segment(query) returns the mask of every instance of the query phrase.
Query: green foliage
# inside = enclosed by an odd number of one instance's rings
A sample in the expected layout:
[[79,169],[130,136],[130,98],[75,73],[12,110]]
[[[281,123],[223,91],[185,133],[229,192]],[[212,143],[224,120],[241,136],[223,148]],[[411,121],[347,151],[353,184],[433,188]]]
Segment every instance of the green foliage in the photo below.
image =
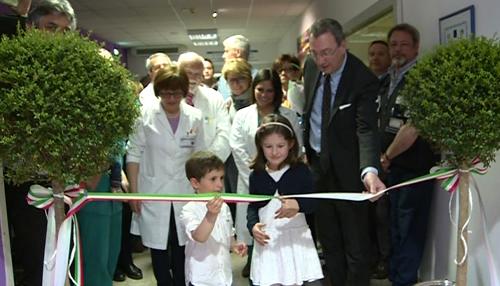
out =
[[26,181],[39,172],[47,173],[50,179],[62,182],[77,182],[97,174],[109,165],[110,158],[118,154],[123,146],[117,143],[123,141],[131,133],[133,124],[139,113],[136,105],[134,90],[130,83],[131,75],[120,63],[105,58],[99,55],[100,46],[74,32],[53,34],[33,29],[29,30],[12,39],[3,38],[0,43],[0,157],[8,167],[6,175],[16,182]]
[[480,37],[473,39],[466,39],[454,41],[448,45],[439,47],[430,54],[422,58],[407,76],[403,93],[403,97],[410,110],[410,117],[422,136],[428,139],[449,155],[447,160],[455,166],[461,166],[470,162],[477,156],[487,166],[495,159],[495,151],[500,148],[500,44],[498,40]]

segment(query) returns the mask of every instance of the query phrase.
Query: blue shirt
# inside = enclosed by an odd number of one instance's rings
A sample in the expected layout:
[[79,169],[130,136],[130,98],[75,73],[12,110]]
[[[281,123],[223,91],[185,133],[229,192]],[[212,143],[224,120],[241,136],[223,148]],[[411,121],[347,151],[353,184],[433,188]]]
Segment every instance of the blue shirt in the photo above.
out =
[[[312,109],[310,117],[310,130],[309,143],[312,149],[318,153],[321,151],[321,132],[322,110],[323,95],[325,76],[323,72],[319,82],[318,88],[316,90]],[[330,77],[330,85],[332,93],[331,103],[330,110],[332,109],[334,102],[336,93],[341,77],[343,71],[347,60],[347,55],[345,55],[343,62],[340,68],[334,73]]]

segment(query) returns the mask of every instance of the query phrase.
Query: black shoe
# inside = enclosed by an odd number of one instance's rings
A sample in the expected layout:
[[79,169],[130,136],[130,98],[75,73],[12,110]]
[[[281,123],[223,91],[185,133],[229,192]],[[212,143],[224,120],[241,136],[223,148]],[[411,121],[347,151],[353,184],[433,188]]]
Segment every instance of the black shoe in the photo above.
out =
[[113,281],[120,282],[122,282],[126,280],[126,276],[124,272],[119,268],[118,267],[115,271],[113,278]]
[[250,264],[247,260],[247,262],[243,268],[241,273],[242,277],[247,278],[250,276]]
[[371,277],[373,279],[383,280],[388,278],[388,267],[386,263],[380,262],[379,262],[375,268],[373,273]]
[[143,275],[142,270],[132,263],[133,264],[129,264],[126,268],[125,266],[124,271],[127,277],[128,277],[135,280],[139,280],[143,278]]

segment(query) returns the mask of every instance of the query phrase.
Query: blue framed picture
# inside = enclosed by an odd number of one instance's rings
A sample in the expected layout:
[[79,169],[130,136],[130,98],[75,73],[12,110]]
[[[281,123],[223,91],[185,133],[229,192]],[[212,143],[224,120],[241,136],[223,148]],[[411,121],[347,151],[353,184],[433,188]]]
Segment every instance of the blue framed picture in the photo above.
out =
[[465,8],[443,17],[439,19],[439,27],[440,43],[445,44],[453,40],[468,37],[472,37],[475,33],[475,13],[474,4]]

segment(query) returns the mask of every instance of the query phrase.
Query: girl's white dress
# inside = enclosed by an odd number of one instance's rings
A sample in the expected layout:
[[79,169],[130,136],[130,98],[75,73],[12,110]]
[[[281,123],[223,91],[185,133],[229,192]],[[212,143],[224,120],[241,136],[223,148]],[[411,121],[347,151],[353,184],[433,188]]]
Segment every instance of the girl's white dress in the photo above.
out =
[[[254,245],[250,277],[254,285],[258,285],[263,286],[279,284],[284,285],[302,285],[304,281],[313,281],[323,278],[322,268],[318,256],[317,251],[314,245],[311,233],[306,221],[304,213],[297,213],[294,217],[290,218],[275,219],[275,212],[281,207],[281,203],[279,199],[272,199],[267,205],[259,209],[259,221],[265,225],[264,231],[270,236],[267,245],[263,246],[256,242]],[[272,172],[268,171],[271,177],[277,182],[289,167],[285,167],[278,171]]]

